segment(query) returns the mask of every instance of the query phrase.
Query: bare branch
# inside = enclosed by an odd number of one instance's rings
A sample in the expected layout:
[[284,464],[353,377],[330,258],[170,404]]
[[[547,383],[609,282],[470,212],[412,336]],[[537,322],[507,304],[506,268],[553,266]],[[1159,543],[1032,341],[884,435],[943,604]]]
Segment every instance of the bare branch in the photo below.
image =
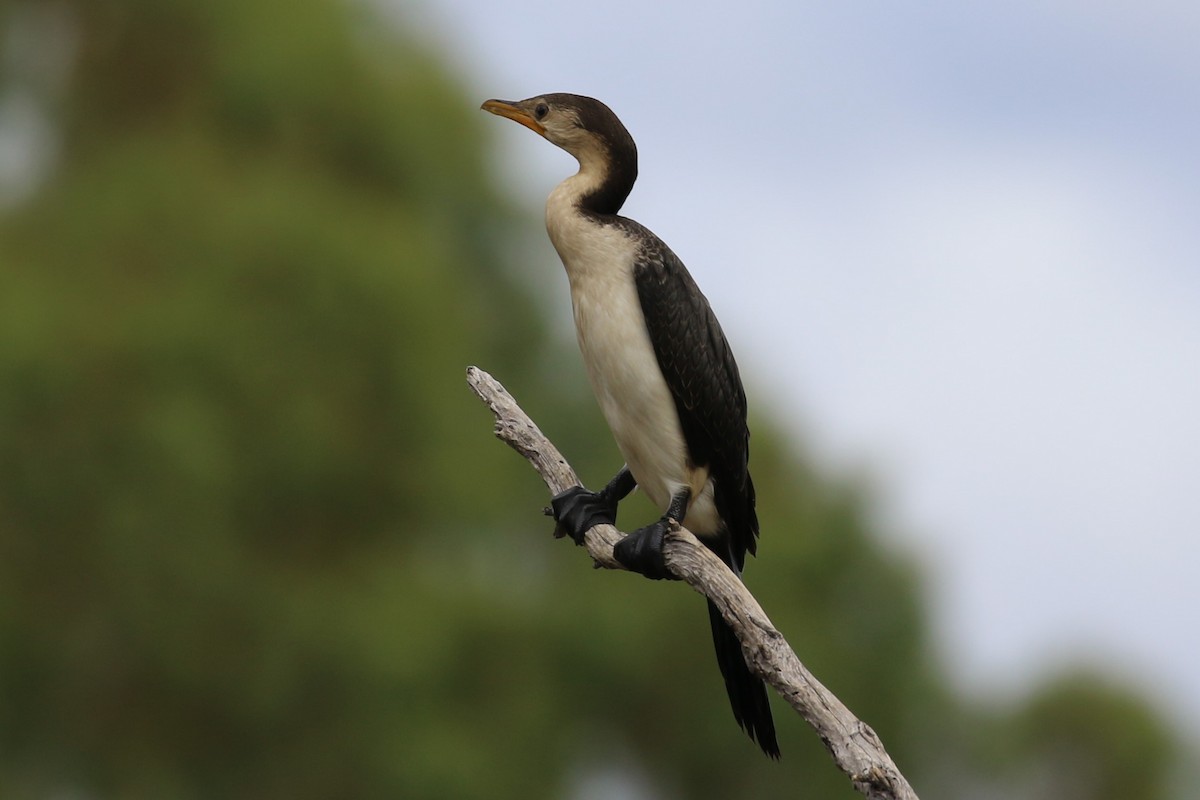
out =
[[[663,551],[670,571],[714,602],[739,638],[749,667],[778,691],[822,739],[838,767],[848,776],[857,791],[873,800],[917,800],[917,796],[885,750],[879,738],[868,725],[855,717],[835,695],[818,682],[800,661],[744,584],[685,528],[673,526]],[[527,458],[554,495],[581,483],[572,468],[499,382],[486,372],[471,366],[467,371],[468,384],[495,414],[495,435]],[[587,532],[584,544],[597,567],[625,569],[613,556],[613,545],[624,536],[612,525],[597,525]]]

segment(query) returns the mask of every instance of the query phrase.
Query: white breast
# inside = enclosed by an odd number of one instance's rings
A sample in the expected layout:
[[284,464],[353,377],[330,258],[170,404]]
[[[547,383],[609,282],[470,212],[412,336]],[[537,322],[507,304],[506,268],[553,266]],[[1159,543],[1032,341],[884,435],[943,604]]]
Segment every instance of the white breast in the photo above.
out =
[[638,243],[617,226],[603,224],[576,211],[570,178],[554,191],[547,202],[547,229],[568,273],[578,341],[593,391],[625,461],[641,489],[665,512],[673,495],[684,486],[691,486],[694,500],[684,523],[698,535],[715,534],[719,525],[706,469],[691,468],[674,400],[660,371],[648,334],[632,271]]

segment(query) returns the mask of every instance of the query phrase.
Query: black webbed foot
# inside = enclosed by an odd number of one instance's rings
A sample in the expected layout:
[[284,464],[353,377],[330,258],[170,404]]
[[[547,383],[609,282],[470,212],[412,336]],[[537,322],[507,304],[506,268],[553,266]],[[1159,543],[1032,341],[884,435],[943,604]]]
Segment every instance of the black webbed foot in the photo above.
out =
[[553,498],[551,502],[550,514],[557,522],[555,536],[559,538],[567,534],[578,545],[582,545],[586,531],[595,525],[604,523],[615,524],[617,507],[617,500],[604,492],[592,492],[580,486],[576,486],[566,490]]
[[614,546],[614,557],[622,564],[632,571],[637,572],[652,580],[677,579],[667,568],[663,548],[669,523],[668,518],[664,517],[654,524],[632,531]]

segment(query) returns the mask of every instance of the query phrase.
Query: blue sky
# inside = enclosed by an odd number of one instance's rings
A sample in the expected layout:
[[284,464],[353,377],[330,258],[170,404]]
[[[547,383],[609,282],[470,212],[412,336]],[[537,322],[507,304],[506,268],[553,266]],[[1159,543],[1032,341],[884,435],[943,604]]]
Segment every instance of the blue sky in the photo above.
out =
[[[957,4],[661,3],[566,4],[432,0],[417,15],[431,36],[441,41],[480,100],[566,90],[600,97],[621,116],[639,144],[641,177],[624,211],[656,231],[686,262],[722,319],[755,400],[837,468],[865,476],[879,489],[881,526],[898,546],[917,552],[931,577],[930,604],[946,659],[969,689],[1018,692],[1044,670],[1085,657],[1140,680],[1192,732],[1200,731],[1200,579],[1200,47],[1200,5],[1182,2]],[[533,208],[575,167],[569,157],[515,125],[498,122],[497,170],[518,200]],[[529,267],[547,282],[547,301],[561,312],[563,340],[570,341],[565,277],[547,240]]]

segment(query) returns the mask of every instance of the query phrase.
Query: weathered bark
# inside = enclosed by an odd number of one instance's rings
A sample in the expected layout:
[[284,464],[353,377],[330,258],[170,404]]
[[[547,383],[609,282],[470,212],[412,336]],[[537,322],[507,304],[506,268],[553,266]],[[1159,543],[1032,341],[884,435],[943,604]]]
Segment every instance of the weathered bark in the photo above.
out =
[[[778,691],[818,734],[836,763],[860,793],[874,800],[917,800],[917,796],[892,760],[874,731],[850,712],[841,701],[812,676],[742,582],[687,530],[677,525],[670,531],[664,551],[667,565],[671,572],[714,602],[737,635],[750,668]],[[554,495],[581,483],[572,468],[499,382],[479,368],[468,367],[467,382],[495,415],[495,435],[527,458]],[[611,525],[600,524],[587,531],[584,543],[597,568],[625,569],[613,556],[613,545],[625,535]]]

